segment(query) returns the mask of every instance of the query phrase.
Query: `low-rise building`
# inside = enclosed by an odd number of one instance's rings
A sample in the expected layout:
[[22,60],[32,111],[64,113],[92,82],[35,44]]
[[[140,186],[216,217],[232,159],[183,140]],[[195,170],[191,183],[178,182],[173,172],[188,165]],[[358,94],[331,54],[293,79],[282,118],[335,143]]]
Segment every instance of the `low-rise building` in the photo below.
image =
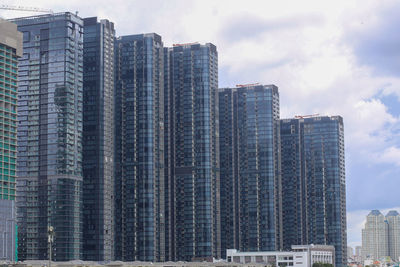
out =
[[268,266],[277,266],[282,267],[286,266],[303,267],[311,267],[315,263],[328,263],[334,265],[334,260],[335,250],[333,246],[323,245],[309,245],[291,245],[292,251],[265,251],[245,252],[241,252],[235,249],[227,249],[227,262],[246,264],[252,263],[265,264]]

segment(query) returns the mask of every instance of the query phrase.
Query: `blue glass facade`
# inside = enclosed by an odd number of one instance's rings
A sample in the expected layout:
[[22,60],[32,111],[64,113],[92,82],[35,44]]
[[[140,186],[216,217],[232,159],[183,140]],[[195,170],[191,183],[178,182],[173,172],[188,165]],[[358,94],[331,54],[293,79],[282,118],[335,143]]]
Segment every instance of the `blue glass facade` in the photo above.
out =
[[114,129],[114,43],[115,35],[114,24],[106,20],[97,21],[96,17],[84,18],[84,49],[83,66],[84,70],[83,83],[83,208],[83,255],[85,260],[102,261],[114,259]]
[[220,182],[221,228],[221,257],[226,259],[226,249],[239,249],[239,191],[238,177],[239,179],[238,156],[238,140],[237,136],[238,132],[237,123],[237,96],[236,89],[227,88],[219,90],[219,117],[220,129],[219,133],[220,137],[220,168],[221,166]]
[[82,113],[83,21],[78,17],[70,13],[55,14],[14,19],[19,31],[23,32],[23,56],[19,59],[18,114],[17,208],[18,218],[18,247],[20,260],[48,258],[47,228],[51,225],[56,229],[53,250],[53,259],[62,261],[82,258]]
[[240,243],[238,248],[242,251],[261,251],[276,250],[280,248],[280,215],[279,211],[280,183],[279,140],[279,130],[277,126],[279,119],[279,95],[277,86],[254,86],[237,88],[238,139],[239,197],[239,209],[240,231],[239,235]]
[[131,261],[135,260],[150,261],[163,261],[165,257],[164,252],[164,164],[164,103],[163,46],[160,35],[155,34],[143,34],[119,37],[116,41],[116,84],[115,107],[115,156],[116,168],[115,172],[116,188],[115,221],[116,225],[115,238],[115,256],[117,260]]
[[281,192],[280,160],[279,101],[278,87],[272,85],[241,85],[236,88],[220,89],[220,111],[219,115],[220,121],[221,193],[221,250],[233,248],[243,251],[261,251],[278,250],[282,247]]
[[344,140],[343,119],[338,116],[320,117],[281,120],[282,175],[283,186],[282,197],[284,203],[283,208],[284,248],[294,244],[326,244],[335,246],[335,258],[336,266],[346,266],[347,262],[346,204],[345,187]]
[[218,56],[216,47],[209,43],[204,45],[196,44],[184,44],[165,49],[165,59],[169,61],[165,66],[167,75],[166,82],[166,113],[166,143],[169,148],[165,155],[171,159],[166,161],[168,165],[166,184],[168,188],[166,200],[168,215],[165,222],[168,226],[166,240],[167,260],[209,260],[213,257],[220,258],[219,191],[219,185],[218,92]]
[[286,250],[291,249],[291,245],[297,245],[308,244],[307,240],[306,208],[302,205],[307,202],[306,189],[306,185],[304,179],[304,169],[301,163],[303,158],[302,151],[302,142],[300,121],[296,119],[281,122],[280,128],[281,136],[282,184],[282,204],[284,212],[283,215],[283,248]]

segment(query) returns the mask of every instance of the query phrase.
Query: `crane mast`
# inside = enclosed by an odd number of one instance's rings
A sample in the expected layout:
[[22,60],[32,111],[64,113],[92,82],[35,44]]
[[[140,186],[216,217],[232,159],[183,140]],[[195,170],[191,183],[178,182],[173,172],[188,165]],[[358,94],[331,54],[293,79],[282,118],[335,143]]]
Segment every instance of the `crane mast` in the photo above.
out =
[[7,5],[0,5],[0,9],[6,10],[23,11],[33,12],[48,13],[52,13],[54,12],[50,9],[45,9],[33,7],[14,6]]

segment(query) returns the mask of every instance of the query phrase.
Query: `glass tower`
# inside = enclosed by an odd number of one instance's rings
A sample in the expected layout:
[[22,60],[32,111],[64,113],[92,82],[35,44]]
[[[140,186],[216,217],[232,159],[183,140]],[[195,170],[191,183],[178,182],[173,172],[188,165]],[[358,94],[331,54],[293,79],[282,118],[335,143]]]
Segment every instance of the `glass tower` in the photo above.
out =
[[17,25],[0,19],[0,232],[2,235],[0,245],[0,258],[12,261],[17,260],[16,247],[16,215],[15,208],[16,186],[16,168],[17,146],[17,94],[18,58],[22,56],[22,33],[17,31]]
[[82,258],[82,115],[83,21],[72,13],[59,13],[55,14],[20,18],[11,20],[18,25],[18,30],[23,32],[23,55],[19,60],[18,113],[18,155],[17,170],[18,178],[17,187],[18,195],[17,202],[18,238],[19,260],[48,259],[47,231],[49,226],[53,226],[55,230],[53,250],[53,259],[60,261],[78,259]]
[[164,65],[163,44],[160,36],[154,33],[124,36],[116,39],[116,83],[115,106],[115,165],[115,188],[116,192],[115,217],[116,228],[115,237],[115,256],[117,260],[130,261],[138,260],[145,261],[164,261],[165,257],[164,246],[165,242],[164,203],[164,99]]
[[279,250],[281,246],[281,195],[280,158],[279,147],[280,143],[279,120],[279,95],[278,88],[274,85],[248,84],[250,85],[239,85],[235,88],[219,89],[220,150],[221,166],[221,185],[220,189],[221,201],[221,249],[224,256],[226,249],[236,248],[242,251],[264,251]]
[[307,187],[304,178],[304,167],[302,164],[302,160],[304,157],[302,144],[301,125],[300,120],[296,119],[291,120],[282,120],[280,127],[281,135],[281,151],[282,155],[281,160],[283,193],[282,204],[284,210],[283,219],[283,249],[290,250],[292,245],[299,245],[308,244],[307,232],[307,225],[306,208],[304,203],[307,203],[307,194],[306,189]]
[[219,179],[218,98],[218,56],[216,46],[210,43],[204,45],[194,43],[190,44],[178,44],[165,50],[165,60],[170,61],[165,63],[166,83],[165,94],[166,125],[165,129],[166,143],[169,148],[166,152],[166,164],[170,165],[166,168],[166,185],[167,189],[165,199],[167,214],[166,220],[167,230],[166,242],[167,260],[209,260],[220,257],[219,192]]
[[279,145],[280,139],[277,124],[279,120],[279,95],[278,88],[273,85],[252,85],[248,86],[244,85],[237,88],[237,107],[238,143],[239,193],[239,216],[240,224],[239,237],[240,241],[239,249],[243,251],[259,251],[278,250],[280,246],[280,215],[279,211],[280,203],[280,178]]
[[238,149],[238,140],[237,136],[238,132],[237,123],[237,93],[236,89],[226,88],[219,90],[219,117],[220,129],[219,133],[220,137],[220,165],[221,169],[220,180],[220,194],[221,216],[221,257],[226,259],[226,249],[239,249],[239,208],[239,188]]
[[302,244],[326,244],[335,246],[335,261],[337,266],[346,266],[347,262],[346,206],[345,185],[344,140],[343,120],[340,116],[323,117],[303,117],[281,120],[281,143],[282,173],[283,225],[284,249],[288,249],[291,245]]
[[83,63],[84,72],[83,81],[83,255],[85,260],[100,261],[113,260],[114,256],[114,129],[114,45],[115,34],[114,24],[106,20],[97,21],[96,17],[84,18],[83,52],[84,50]]

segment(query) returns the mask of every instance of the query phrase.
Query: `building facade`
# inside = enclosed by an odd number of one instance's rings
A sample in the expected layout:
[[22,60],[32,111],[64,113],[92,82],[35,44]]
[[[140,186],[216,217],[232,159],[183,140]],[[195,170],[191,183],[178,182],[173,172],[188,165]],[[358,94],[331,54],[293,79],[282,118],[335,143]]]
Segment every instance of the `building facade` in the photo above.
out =
[[16,193],[16,176],[17,142],[17,95],[18,67],[18,58],[22,56],[22,34],[17,29],[17,25],[4,20],[0,19],[0,216],[0,259],[13,261],[17,260],[16,245],[16,235],[17,231],[15,203]]
[[114,43],[115,35],[114,24],[106,20],[98,21],[96,17],[84,18],[83,59],[83,184],[83,256],[85,260],[102,261],[114,259],[114,135],[114,70]]
[[387,230],[388,226],[384,215],[378,210],[372,210],[367,216],[365,226],[362,230],[362,253],[363,259],[370,259],[375,260],[389,255],[388,247]]
[[282,245],[281,218],[281,190],[280,163],[279,98],[278,88],[272,85],[240,85],[235,88],[220,89],[219,93],[220,101],[220,140],[221,170],[221,224],[222,233],[221,238],[222,249],[235,248],[241,251],[271,251],[281,249]]
[[83,20],[69,12],[13,19],[12,21],[18,25],[18,30],[23,32],[23,56],[19,59],[18,140],[17,182],[18,246],[20,260],[37,259],[48,259],[47,231],[49,226],[53,226],[55,230],[53,250],[53,259],[60,261],[78,259],[82,257],[82,129]]
[[335,246],[336,266],[346,266],[347,262],[346,200],[345,193],[344,137],[343,120],[338,116],[324,117],[314,116],[281,120],[281,143],[282,173],[283,225],[284,249],[297,244],[323,244]]
[[323,263],[335,266],[335,249],[333,246],[323,245],[315,245],[295,245],[291,247],[291,250],[283,251],[270,251],[248,252],[243,252],[232,249],[227,250],[227,263],[254,264],[263,264],[269,266],[283,266],[306,267],[312,267],[314,263]]
[[385,257],[389,256],[395,262],[399,261],[400,249],[400,216],[398,212],[394,210],[389,211],[385,217],[379,210],[372,210],[367,216],[365,226],[362,230],[362,256],[363,260],[380,260]]
[[181,44],[165,49],[165,68],[166,99],[166,139],[167,146],[166,155],[169,159],[166,181],[167,189],[165,198],[167,215],[166,220],[168,227],[166,239],[167,260],[210,260],[214,257],[220,259],[219,190],[219,177],[218,100],[218,55],[216,47],[211,42],[204,45],[193,43],[195,44]]
[[397,211],[393,210],[391,212],[390,210],[386,216],[386,219],[388,227],[388,244],[389,256],[390,256],[392,260],[397,262],[400,261],[400,215]]
[[115,259],[125,261],[163,261],[165,256],[164,187],[164,95],[164,65],[163,44],[160,35],[152,33],[145,34],[118,37],[115,44],[116,58],[115,131],[115,191],[115,222],[116,226],[115,237]]
[[220,180],[220,194],[221,216],[221,248],[222,258],[226,258],[226,249],[232,249],[239,248],[239,207],[239,182],[238,153],[239,148],[238,146],[237,111],[237,93],[236,88],[219,89],[219,97],[220,153],[220,165],[221,169]]

